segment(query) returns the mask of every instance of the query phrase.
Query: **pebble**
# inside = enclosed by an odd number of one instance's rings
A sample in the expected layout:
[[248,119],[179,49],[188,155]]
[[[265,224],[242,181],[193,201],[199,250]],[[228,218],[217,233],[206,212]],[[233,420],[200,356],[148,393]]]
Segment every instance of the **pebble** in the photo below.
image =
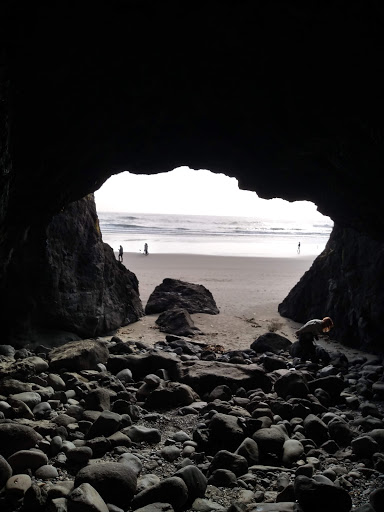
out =
[[[183,352],[188,343],[166,344],[152,352],[142,344],[124,349],[125,343],[110,343],[115,351],[108,357],[105,347],[98,352],[98,344],[90,343],[90,354],[75,352],[83,361],[71,359],[72,371],[62,371],[56,355],[51,365],[48,348],[46,360],[28,351],[17,351],[17,357],[28,359],[36,374],[16,380],[0,378],[0,485],[6,486],[0,493],[0,505],[12,496],[24,499],[27,507],[45,498],[50,510],[63,511],[68,505],[88,510],[120,512],[134,506],[147,511],[171,511],[171,505],[157,506],[155,500],[169,500],[174,510],[227,510],[231,503],[258,504],[258,511],[291,510],[295,501],[306,503],[307,495],[315,504],[327,494],[313,498],[320,486],[329,493],[325,507],[330,512],[334,502],[342,511],[348,507],[347,493],[355,507],[370,503],[381,507],[384,460],[380,453],[384,446],[384,413],[377,384],[383,373],[381,363],[367,365],[357,360],[346,367],[337,367],[337,357],[324,367],[302,365],[295,371],[291,356],[282,348],[278,354],[259,355],[250,350],[204,356],[206,366],[200,370],[199,346],[193,348],[193,356]],[[176,367],[184,369],[190,380],[182,383],[169,381],[169,375],[176,375]],[[247,381],[247,372],[254,363],[258,368],[252,381]],[[238,371],[243,372],[240,381],[232,380]],[[10,490],[14,476],[19,484]],[[221,375],[221,361],[227,365]],[[281,503],[271,503],[283,499],[286,507]],[[298,485],[304,477],[307,483]]]

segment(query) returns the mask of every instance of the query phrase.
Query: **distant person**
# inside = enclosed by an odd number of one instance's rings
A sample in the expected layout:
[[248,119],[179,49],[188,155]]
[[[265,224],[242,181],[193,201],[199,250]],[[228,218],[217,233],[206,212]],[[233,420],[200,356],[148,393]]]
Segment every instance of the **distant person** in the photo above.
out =
[[299,241],[297,249],[297,253],[300,254],[300,250],[301,244]]
[[123,247],[120,245],[118,253],[118,261],[123,262]]
[[150,254],[148,252],[148,245],[146,242],[144,245],[144,254],[146,255]]
[[[302,362],[303,362],[309,359],[313,362],[318,362],[319,355],[322,351],[316,349],[318,348],[314,342],[315,339],[318,340],[318,336],[331,330],[334,326],[332,319],[330,317],[326,317],[321,320],[319,319],[314,319],[309,321],[296,331],[296,335],[299,339],[297,349],[295,356],[300,357]],[[322,357],[323,361],[326,357]]]

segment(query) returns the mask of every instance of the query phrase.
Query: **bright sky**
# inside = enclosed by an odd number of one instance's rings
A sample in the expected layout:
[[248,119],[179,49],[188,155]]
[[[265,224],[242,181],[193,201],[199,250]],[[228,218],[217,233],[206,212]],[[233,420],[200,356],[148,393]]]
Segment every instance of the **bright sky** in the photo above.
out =
[[155,175],[137,175],[126,172],[111,176],[107,181],[95,194],[96,205],[99,212],[163,213],[173,214],[200,215],[257,216],[279,220],[285,219],[289,220],[304,219],[310,222],[331,222],[329,218],[324,216],[317,211],[316,205],[307,201],[290,202],[280,199],[267,200],[259,198],[255,192],[240,190],[238,186],[238,181],[223,174],[215,174],[208,170],[193,170],[186,166],[177,168],[172,171]]

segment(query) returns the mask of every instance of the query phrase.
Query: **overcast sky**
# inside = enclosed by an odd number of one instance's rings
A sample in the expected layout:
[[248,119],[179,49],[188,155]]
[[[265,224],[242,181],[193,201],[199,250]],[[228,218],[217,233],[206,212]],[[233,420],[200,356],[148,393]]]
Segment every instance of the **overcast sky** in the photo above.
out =
[[325,222],[331,220],[319,213],[314,204],[307,201],[301,201],[290,203],[281,199],[266,200],[259,198],[255,192],[240,190],[236,179],[222,174],[216,174],[206,170],[193,170],[187,167],[180,167],[169,172],[153,175],[137,175],[125,172],[113,176],[95,193],[96,205],[99,212],[163,213],[211,215],[246,216],[266,217],[279,220],[285,219],[293,220],[305,218],[308,222]]

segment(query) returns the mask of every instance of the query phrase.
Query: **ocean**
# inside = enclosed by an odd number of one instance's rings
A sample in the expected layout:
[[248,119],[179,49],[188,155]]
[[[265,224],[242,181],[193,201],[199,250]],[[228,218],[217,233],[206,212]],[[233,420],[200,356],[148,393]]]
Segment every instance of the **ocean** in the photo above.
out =
[[[143,252],[144,243],[148,243],[149,253],[168,253],[253,257],[281,257],[316,256],[322,252],[329,238],[333,225],[326,219],[324,223],[312,223],[305,220],[273,220],[248,217],[165,214],[98,212],[99,219],[103,240],[116,251],[122,245],[125,253],[134,252]],[[300,242],[300,254],[296,251]]]

